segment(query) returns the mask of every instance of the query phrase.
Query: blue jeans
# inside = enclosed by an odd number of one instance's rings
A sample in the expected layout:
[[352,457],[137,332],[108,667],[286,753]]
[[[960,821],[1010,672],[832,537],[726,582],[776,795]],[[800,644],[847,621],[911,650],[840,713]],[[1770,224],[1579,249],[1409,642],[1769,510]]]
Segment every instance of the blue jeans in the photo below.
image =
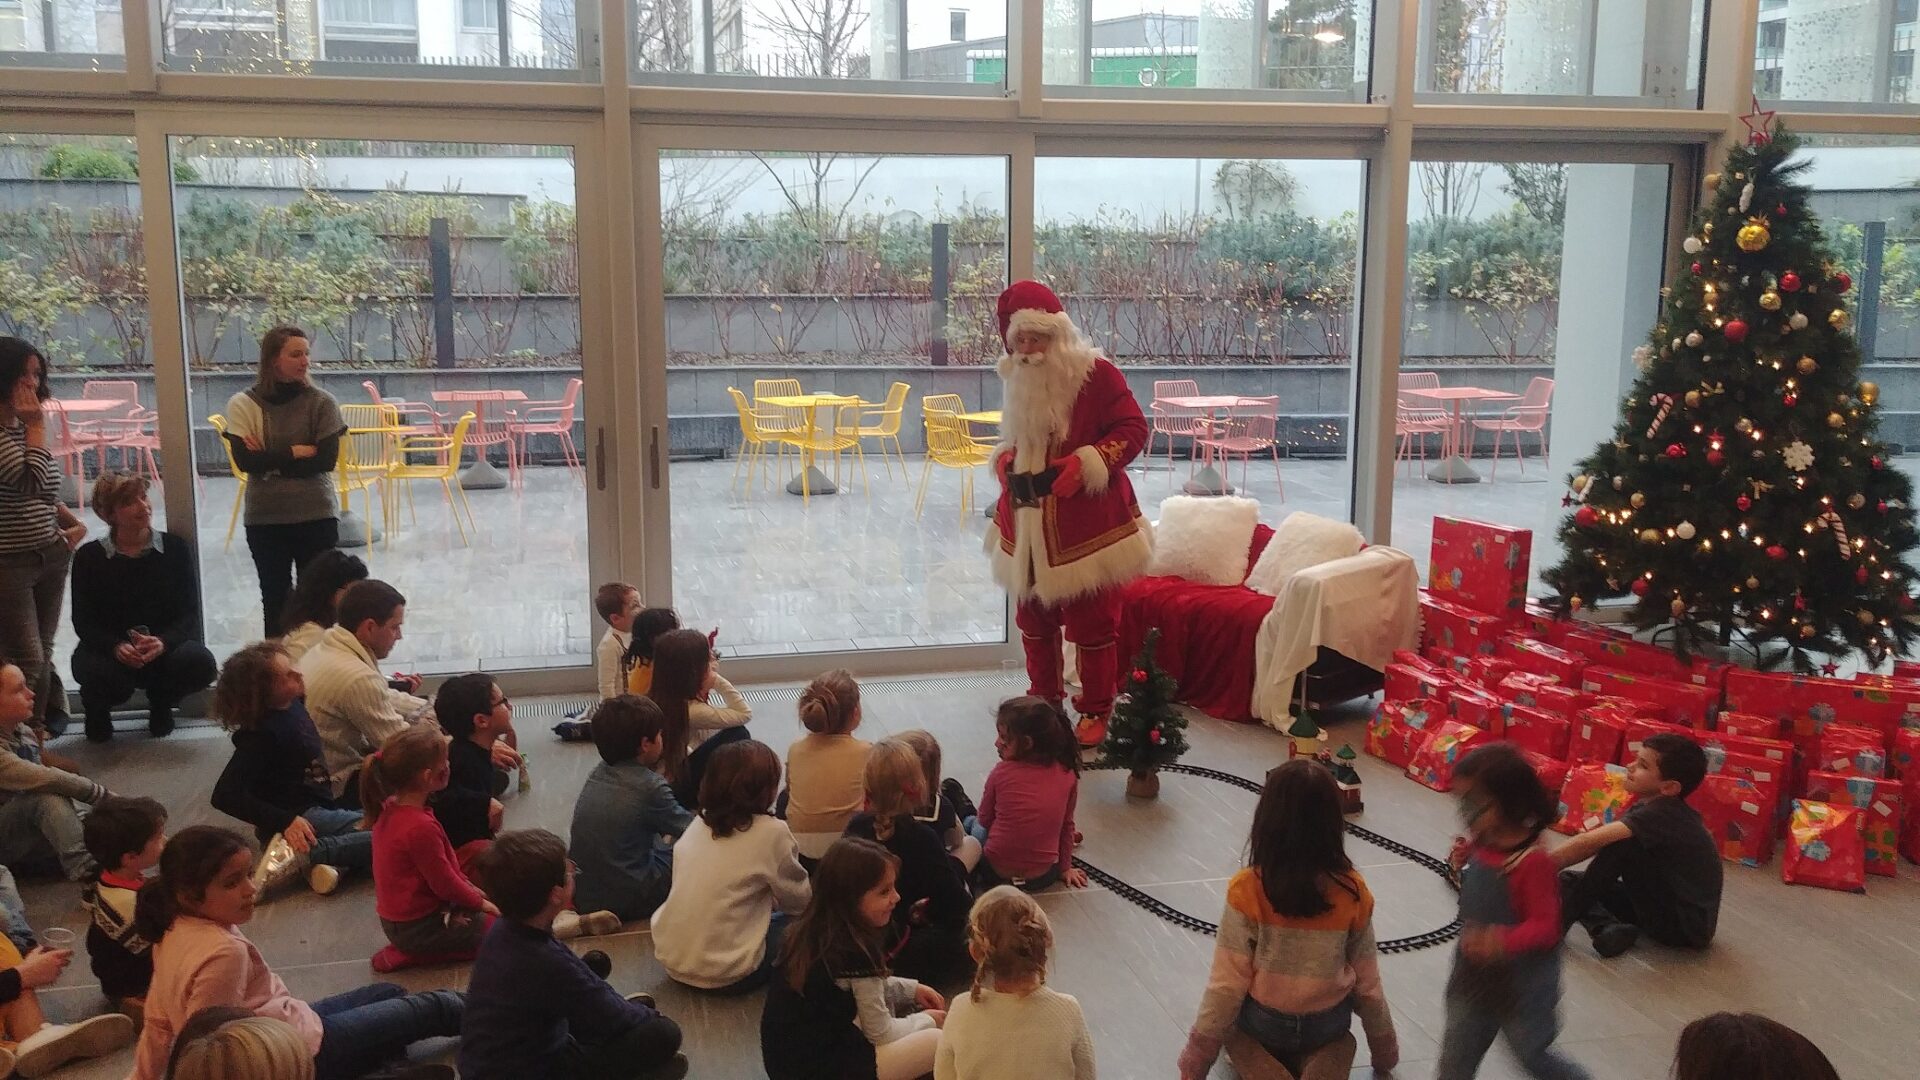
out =
[[300,814],[312,827],[316,838],[309,851],[309,861],[315,864],[331,866],[342,871],[371,870],[373,863],[373,835],[371,831],[356,828],[362,817],[362,812],[315,806]]
[[731,985],[710,992],[721,995],[735,995],[748,993],[758,989],[766,984],[778,959],[780,948],[790,917],[784,912],[775,911],[771,917],[767,933],[763,960],[755,970]]
[[439,990],[411,995],[394,983],[376,983],[310,1003],[323,1024],[323,1037],[315,1061],[315,1080],[355,1080],[405,1052],[411,1043],[430,1037],[456,1037],[460,1034],[465,997],[457,991]]
[[0,865],[0,930],[19,950],[23,956],[38,944],[36,936],[30,924],[12,872],[5,865]]
[[1542,1080],[1590,1080],[1588,1071],[1552,1049],[1559,1030],[1557,983],[1550,992],[1531,992],[1523,985],[1506,994],[1475,994],[1450,985],[1445,1002],[1445,1027],[1435,1080],[1472,1080],[1497,1035],[1505,1034],[1509,1047],[1527,1075]]
[[70,881],[83,881],[97,871],[95,861],[85,848],[82,820],[72,798],[48,792],[18,792],[0,803],[0,862],[10,866],[36,865],[55,860]]
[[1300,1014],[1280,1012],[1266,1007],[1249,997],[1244,1000],[1238,1018],[1238,1028],[1257,1041],[1292,1072],[1299,1074],[1301,1060],[1313,1051],[1340,1038],[1351,1029],[1353,1011],[1351,998],[1326,1010]]

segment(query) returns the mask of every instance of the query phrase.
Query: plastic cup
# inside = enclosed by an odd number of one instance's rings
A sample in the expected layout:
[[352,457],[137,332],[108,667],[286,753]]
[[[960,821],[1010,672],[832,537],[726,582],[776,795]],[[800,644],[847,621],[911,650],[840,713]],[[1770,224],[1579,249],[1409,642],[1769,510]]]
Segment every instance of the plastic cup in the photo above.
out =
[[41,931],[38,936],[42,945],[51,949],[74,949],[77,937],[73,930],[63,927],[53,927]]

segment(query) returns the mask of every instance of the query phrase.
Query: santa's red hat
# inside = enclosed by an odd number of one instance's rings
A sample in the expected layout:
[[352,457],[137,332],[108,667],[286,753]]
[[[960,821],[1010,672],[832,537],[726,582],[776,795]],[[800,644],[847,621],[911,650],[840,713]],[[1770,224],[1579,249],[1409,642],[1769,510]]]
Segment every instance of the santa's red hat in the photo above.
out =
[[1000,332],[1003,342],[1010,342],[1011,335],[1018,330],[1033,330],[1061,339],[1071,332],[1072,324],[1056,294],[1045,284],[1031,280],[1023,280],[1012,284],[999,295],[997,309]]

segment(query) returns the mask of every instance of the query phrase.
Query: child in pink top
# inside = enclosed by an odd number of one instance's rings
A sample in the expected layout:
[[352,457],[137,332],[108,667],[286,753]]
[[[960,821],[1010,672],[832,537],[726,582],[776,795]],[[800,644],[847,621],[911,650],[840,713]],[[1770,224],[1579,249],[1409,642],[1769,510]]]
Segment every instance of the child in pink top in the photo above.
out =
[[308,1004],[293,996],[238,927],[252,916],[257,892],[252,882],[253,852],[245,839],[228,829],[193,825],[169,840],[159,862],[159,873],[140,891],[135,926],[153,944],[154,977],[146,999],[145,1023],[137,1044],[133,1080],[163,1080],[176,1036],[192,1015],[209,1007],[230,1006],[286,1022],[299,1032],[314,1055],[316,1080],[351,1080],[373,1071],[422,1038],[458,1036],[464,1011],[464,995],[447,989],[412,995],[393,984],[374,984]]
[[1087,875],[1072,864],[1079,761],[1075,737],[1064,716],[1043,699],[1026,695],[1003,702],[997,713],[995,746],[1001,760],[990,772],[969,832],[984,844],[984,856],[978,873],[986,884],[1010,883],[1028,891],[1041,891],[1059,880],[1074,888],[1086,887]]

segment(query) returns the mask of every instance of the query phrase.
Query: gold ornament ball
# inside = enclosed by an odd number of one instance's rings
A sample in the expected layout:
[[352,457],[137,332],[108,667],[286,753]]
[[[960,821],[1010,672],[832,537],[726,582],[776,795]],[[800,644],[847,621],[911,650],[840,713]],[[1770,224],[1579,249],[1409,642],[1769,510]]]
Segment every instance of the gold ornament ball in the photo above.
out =
[[1843,330],[1848,324],[1850,316],[1842,309],[1836,308],[1829,314],[1828,321],[1832,328],[1836,330]]
[[1569,605],[1571,610],[1576,612],[1582,609],[1584,602],[1582,597],[1575,595],[1570,597]]
[[1758,298],[1759,307],[1767,311],[1776,311],[1780,309],[1782,302],[1780,294],[1772,289],[1767,289]]
[[1643,507],[1645,503],[1645,496],[1639,492],[1635,492],[1630,496],[1629,501],[1630,505],[1635,509],[1639,509]]
[[1849,497],[1848,502],[1848,508],[1857,510],[1863,508],[1865,504],[1865,496],[1860,493],[1856,493]]
[[1721,173],[1715,173],[1707,174],[1704,178],[1704,183],[1707,188],[1717,188],[1721,180]]
[[1701,397],[1699,391],[1695,390],[1688,390],[1684,397],[1685,403],[1688,408],[1696,408],[1700,405]]
[[1860,609],[1857,613],[1857,619],[1863,625],[1871,625],[1874,621],[1874,615],[1869,609]]
[[1802,375],[1809,375],[1815,372],[1818,367],[1817,362],[1810,356],[1803,355],[1796,363],[1796,370]]
[[1682,598],[1675,598],[1670,605],[1670,610],[1675,617],[1683,615],[1687,608],[1687,604]]
[[1877,402],[1880,390],[1876,382],[1864,381],[1859,384],[1859,398],[1864,404],[1873,405]]
[[1804,623],[1800,625],[1799,636],[1803,638],[1809,638],[1813,637],[1816,631],[1810,623]]
[[1743,434],[1750,433],[1754,427],[1751,420],[1743,417],[1736,422],[1735,426],[1737,431]]
[[1844,428],[1845,424],[1845,418],[1840,412],[1832,412],[1828,414],[1827,422],[1831,428],[1838,429]]
[[1740,250],[1751,253],[1763,250],[1771,242],[1770,230],[1763,220],[1755,218],[1742,225],[1736,234],[1736,243]]
[[1651,528],[1642,530],[1639,534],[1639,537],[1643,542],[1654,543],[1660,539],[1660,534],[1658,530]]
[[1755,577],[1750,576],[1745,583],[1747,589],[1752,590],[1757,589],[1760,584],[1759,580]]

